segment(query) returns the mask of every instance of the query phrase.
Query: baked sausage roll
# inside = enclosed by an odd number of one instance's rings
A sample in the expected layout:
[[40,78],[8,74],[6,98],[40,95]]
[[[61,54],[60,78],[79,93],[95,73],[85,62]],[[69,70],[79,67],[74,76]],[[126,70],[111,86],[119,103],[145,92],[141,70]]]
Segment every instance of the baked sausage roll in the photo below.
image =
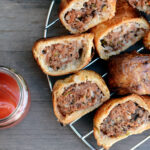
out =
[[33,54],[35,58],[35,59],[43,71],[45,73],[52,76],[56,76],[63,75],[78,71],[82,69],[85,66],[91,61],[93,44],[93,34],[87,33],[88,34],[75,35],[71,35],[59,37],[44,39],[38,41],[34,44],[33,49]]
[[150,50],[150,31],[148,32],[147,33],[144,38],[143,42],[145,47]]
[[105,149],[109,149],[113,144],[131,135],[136,134],[142,133],[144,131],[148,129],[150,129],[150,97],[146,96],[140,96],[136,95],[132,95],[116,99],[112,99],[107,102],[101,107],[99,108],[94,117],[94,135],[96,139],[99,146],[103,146]]
[[111,18],[115,15],[116,5],[116,0],[61,0],[61,7],[59,16],[60,20],[62,23],[66,28],[68,30],[72,33],[81,33],[86,31],[91,28],[95,26],[99,23],[103,22]]
[[95,37],[94,39],[96,48],[99,55],[102,59],[108,59],[110,56],[118,54],[123,51],[130,47],[130,46],[134,44],[138,41],[143,37],[144,37],[145,31],[149,29],[149,23],[143,18],[139,18],[138,13],[128,4],[126,0],[118,0],[117,3],[117,8],[115,17],[105,22],[98,25],[92,29],[92,31],[95,35]]
[[75,120],[92,111],[98,107],[107,100],[109,99],[110,95],[109,91],[104,81],[99,74],[98,74],[93,71],[83,70],[63,80],[58,80],[55,84],[53,88],[52,96],[53,98],[53,104],[54,112],[55,114],[58,119],[58,121],[65,125],[70,123]]
[[134,93],[140,95],[146,95],[150,94],[150,54],[140,54],[135,51],[131,52],[133,53],[127,53],[121,54],[117,56],[113,56],[112,59],[111,57],[108,63],[108,78],[109,88],[113,91],[120,95],[124,95],[130,93]]
[[150,14],[150,0],[127,0],[132,7],[138,9],[140,11],[142,11],[148,14]]

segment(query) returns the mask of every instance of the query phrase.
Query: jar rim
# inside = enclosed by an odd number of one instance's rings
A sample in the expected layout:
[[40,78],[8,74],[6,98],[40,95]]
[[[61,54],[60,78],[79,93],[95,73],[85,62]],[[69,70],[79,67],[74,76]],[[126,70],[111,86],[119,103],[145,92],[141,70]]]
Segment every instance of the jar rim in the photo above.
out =
[[0,119],[0,122],[3,122],[9,120],[18,110],[20,105],[21,105],[23,94],[23,89],[21,83],[19,79],[19,75],[18,74],[15,70],[4,66],[0,66],[0,72],[4,73],[12,77],[16,82],[19,88],[19,100],[17,105],[14,111],[6,117],[2,119]]

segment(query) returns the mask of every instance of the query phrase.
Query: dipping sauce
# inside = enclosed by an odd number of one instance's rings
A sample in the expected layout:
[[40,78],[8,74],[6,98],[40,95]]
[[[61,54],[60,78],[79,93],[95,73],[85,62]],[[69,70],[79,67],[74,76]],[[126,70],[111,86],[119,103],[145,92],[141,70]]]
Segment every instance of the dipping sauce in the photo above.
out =
[[14,112],[18,104],[20,97],[20,90],[18,85],[16,81],[10,76],[4,73],[0,72],[0,119],[3,119],[7,117]]
[[30,107],[31,100],[30,97],[30,93],[27,85],[25,81],[22,76],[15,71],[13,69],[1,66],[0,67],[0,129],[4,129],[12,127],[16,125],[22,121],[28,112]]

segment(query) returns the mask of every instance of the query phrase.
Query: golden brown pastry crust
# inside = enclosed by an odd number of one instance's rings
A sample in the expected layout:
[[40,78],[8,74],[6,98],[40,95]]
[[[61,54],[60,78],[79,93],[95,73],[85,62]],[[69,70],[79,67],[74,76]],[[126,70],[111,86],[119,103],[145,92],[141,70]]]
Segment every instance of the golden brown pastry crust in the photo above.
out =
[[145,95],[150,94],[150,87],[149,89],[150,81],[150,55],[148,54],[140,54],[135,51],[132,51],[134,52],[121,54],[117,56],[112,56],[114,57],[110,58],[108,65],[108,78],[109,88],[113,91],[120,95],[126,95],[124,94],[134,93],[140,95]]
[[[149,28],[149,23],[143,18],[139,17],[139,13],[129,5],[126,1],[127,0],[118,0],[117,2],[116,11],[116,15],[111,19],[105,22],[99,24],[90,31],[93,33],[94,33],[94,41],[96,49],[99,55],[102,59],[107,59],[111,56],[109,55],[104,53],[103,48],[100,42],[100,38],[101,39],[105,36],[111,31],[117,27],[125,23],[131,22],[135,22],[139,23],[144,24],[146,28]],[[119,54],[122,51],[120,50],[119,52],[115,51],[113,55]]]
[[57,106],[57,99],[63,92],[66,87],[68,87],[73,84],[78,83],[89,81],[93,82],[91,83],[96,83],[97,85],[103,93],[105,96],[103,100],[102,98],[102,102],[104,102],[109,99],[110,95],[109,90],[103,79],[102,79],[100,75],[93,71],[85,70],[83,70],[76,73],[77,74],[72,75],[69,77],[63,80],[58,80],[55,84],[53,88],[52,96],[53,100],[53,104],[54,112],[56,116],[57,117],[59,122],[63,123],[65,125],[70,123],[75,120],[92,111],[98,107],[99,107],[100,104],[96,105],[92,107],[90,107],[86,109],[82,109],[78,111],[76,111],[71,114],[64,117],[59,111],[58,107]]
[[[67,24],[64,18],[64,16],[68,9],[70,10],[70,8],[76,9],[75,8],[77,7],[72,7],[73,4],[79,2],[80,4],[89,0],[61,0],[60,9],[59,17],[61,22],[65,27],[66,29],[70,31],[70,32],[74,34],[81,33],[83,33],[80,31],[74,30],[70,27],[71,26]],[[94,22],[96,21],[91,21],[88,27],[83,31],[84,32],[93,27],[97,25],[97,24],[105,21],[112,18],[115,14],[116,10],[116,0],[109,0],[109,2],[112,8],[111,13],[109,16],[109,18],[103,18],[102,20],[98,21]]]
[[130,135],[142,133],[144,131],[148,129],[150,129],[150,122],[146,124],[144,124],[135,130],[135,129],[127,133],[129,134],[118,136],[120,137],[114,137],[112,138],[105,135],[101,132],[100,131],[100,125],[103,121],[109,114],[112,109],[119,104],[124,103],[128,101],[133,101],[140,105],[139,106],[143,108],[149,112],[150,112],[150,97],[148,96],[139,96],[135,94],[133,94],[128,96],[120,98],[112,99],[108,101],[103,105],[99,108],[94,117],[94,135],[97,141],[97,143],[99,146],[103,146],[105,149],[109,149],[113,144],[123,139],[128,137]]
[[[70,35],[58,37],[49,38],[45,39],[41,39],[35,42],[35,43],[32,49],[33,55],[37,63],[40,67],[44,73],[53,76],[58,76],[67,74],[79,71],[80,70],[83,68],[91,61],[92,55],[93,41],[94,35],[90,33],[84,33],[86,34]],[[82,58],[79,65],[74,65],[72,64],[69,69],[69,67],[63,70],[53,71],[55,70],[49,70],[48,67],[44,61],[45,61],[44,55],[40,52],[47,46],[50,46],[52,44],[62,43],[74,41],[74,40],[77,41],[86,40],[86,45],[85,49],[84,49],[82,54]],[[72,65],[75,68],[71,68]]]
[[149,32],[148,31],[144,38],[143,42],[145,47],[150,50],[150,29]]

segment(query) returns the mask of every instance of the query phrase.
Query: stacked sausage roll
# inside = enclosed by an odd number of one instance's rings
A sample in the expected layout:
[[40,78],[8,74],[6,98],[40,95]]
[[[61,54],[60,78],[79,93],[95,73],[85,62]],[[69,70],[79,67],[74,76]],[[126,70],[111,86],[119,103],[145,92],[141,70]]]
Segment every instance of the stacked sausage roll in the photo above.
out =
[[59,16],[62,23],[71,33],[80,33],[84,32],[93,27],[99,23],[103,22],[111,18],[115,15],[116,7],[116,0],[62,0],[61,5],[61,9],[60,14]]
[[131,52],[133,53],[125,53],[111,58],[108,63],[108,76],[109,86],[111,89],[113,91],[120,95],[124,95],[130,93],[134,93],[140,95],[146,95],[150,94],[150,54],[140,54],[136,52]]
[[44,73],[45,73],[52,76],[58,76],[67,74],[79,71],[80,70],[90,62],[92,57],[93,39],[94,38],[93,34],[89,33],[85,33],[87,34],[75,35],[71,35],[53,38],[43,39],[39,40],[34,44],[33,49],[33,54],[36,60],[42,69]]
[[107,102],[101,107],[98,110],[94,118],[94,135],[96,139],[99,146],[103,146],[105,149],[109,149],[113,144],[120,140],[128,137],[129,135],[138,134],[148,129],[150,129],[150,97],[146,96],[140,96],[133,94],[132,95],[120,98],[114,99],[112,99]]
[[55,84],[53,90],[53,104],[55,115],[57,116],[58,120],[59,121],[65,125],[75,120],[92,111],[101,105],[107,100],[109,99],[110,95],[109,91],[104,81],[101,77],[101,76],[94,72],[93,71],[83,70],[63,80],[58,80]]
[[118,0],[117,4],[117,8],[115,17],[105,22],[98,25],[92,29],[92,31],[94,34],[94,38],[96,49],[99,55],[102,59],[108,59],[110,56],[118,54],[131,46],[141,39],[149,28],[149,23],[143,18],[138,16],[140,15],[125,1],[127,0]]

